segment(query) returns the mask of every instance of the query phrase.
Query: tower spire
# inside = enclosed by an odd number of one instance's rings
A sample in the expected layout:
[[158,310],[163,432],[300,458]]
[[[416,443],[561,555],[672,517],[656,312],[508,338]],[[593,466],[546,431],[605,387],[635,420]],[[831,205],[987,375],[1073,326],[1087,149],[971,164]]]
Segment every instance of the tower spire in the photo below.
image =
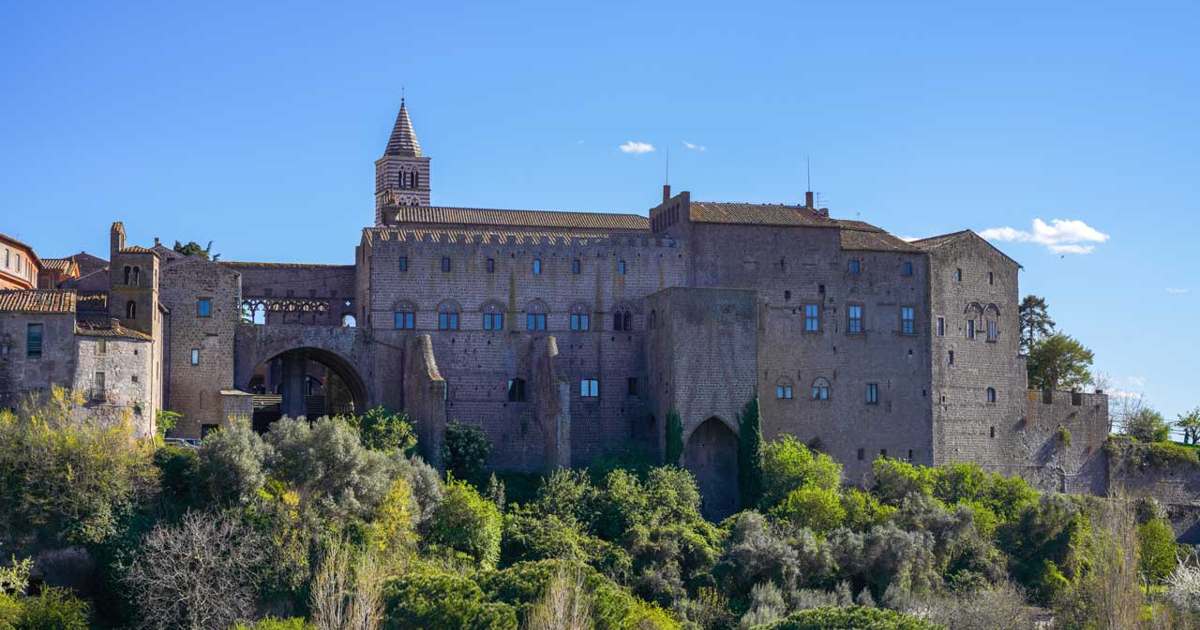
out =
[[421,148],[410,119],[403,95],[401,105],[385,151],[385,156],[422,157]]

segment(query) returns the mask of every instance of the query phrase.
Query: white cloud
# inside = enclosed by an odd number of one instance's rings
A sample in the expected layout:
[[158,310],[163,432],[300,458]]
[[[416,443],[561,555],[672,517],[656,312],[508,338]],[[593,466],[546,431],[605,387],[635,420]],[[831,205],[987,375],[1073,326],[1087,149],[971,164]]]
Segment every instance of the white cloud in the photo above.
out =
[[629,154],[643,154],[655,151],[655,147],[649,143],[637,141],[628,141],[618,146],[621,152]]
[[1191,290],[1187,288],[1177,288],[1167,287],[1166,292],[1171,295],[1181,295],[1188,294]]
[[707,150],[707,147],[705,146],[692,143],[685,140],[683,144],[686,149],[699,152],[703,152]]
[[1087,254],[1093,252],[1096,244],[1108,241],[1110,236],[1090,226],[1081,220],[1054,219],[1048,224],[1039,218],[1035,218],[1032,223],[1032,231],[1027,231],[1009,227],[998,227],[986,229],[979,233],[984,239],[1006,242],[1030,242],[1045,246],[1052,252],[1060,254]]

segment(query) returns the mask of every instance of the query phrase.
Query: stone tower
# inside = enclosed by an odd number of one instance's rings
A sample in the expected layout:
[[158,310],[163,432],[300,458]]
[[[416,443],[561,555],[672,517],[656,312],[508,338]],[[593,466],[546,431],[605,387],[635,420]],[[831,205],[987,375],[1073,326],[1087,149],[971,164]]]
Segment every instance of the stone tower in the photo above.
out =
[[375,226],[382,226],[390,222],[386,216],[385,208],[391,206],[430,206],[430,158],[422,154],[421,148],[410,119],[406,105],[403,100],[383,156],[375,162],[376,176],[376,207]]

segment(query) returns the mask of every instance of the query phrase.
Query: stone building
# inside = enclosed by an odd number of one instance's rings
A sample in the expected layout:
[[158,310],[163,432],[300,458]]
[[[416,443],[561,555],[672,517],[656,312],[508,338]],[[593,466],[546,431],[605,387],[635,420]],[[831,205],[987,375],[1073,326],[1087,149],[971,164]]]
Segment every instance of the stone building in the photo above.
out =
[[375,224],[364,228],[351,265],[208,261],[164,249],[128,247],[117,223],[104,287],[95,261],[76,256],[79,272],[59,285],[83,296],[103,295],[114,326],[144,334],[155,344],[149,371],[160,376],[162,406],[184,414],[176,434],[194,438],[238,415],[252,415],[260,429],[281,415],[344,413],[381,405],[408,411],[429,457],[436,461],[446,424],[455,420],[481,427],[493,442],[492,467],[528,471],[579,465],[622,451],[663,457],[669,415],[678,414],[683,425],[683,464],[696,474],[711,516],[736,509],[737,413],[757,397],[766,438],[791,434],[842,461],[849,482],[866,482],[873,459],[886,455],[928,465],[964,460],[1032,479],[1043,487],[1103,491],[1101,449],[1108,428],[1103,394],[1027,392],[1017,316],[1019,264],[969,230],[908,243],[869,223],[834,218],[807,193],[802,203],[760,204],[698,201],[664,186],[661,201],[644,215],[449,207],[431,205],[431,158],[423,153],[404,103],[382,157],[375,162]]
[[32,248],[24,243],[6,235],[0,233],[0,249],[3,253],[0,259],[0,290],[7,289],[34,289],[38,287],[38,282],[41,269],[41,262]]

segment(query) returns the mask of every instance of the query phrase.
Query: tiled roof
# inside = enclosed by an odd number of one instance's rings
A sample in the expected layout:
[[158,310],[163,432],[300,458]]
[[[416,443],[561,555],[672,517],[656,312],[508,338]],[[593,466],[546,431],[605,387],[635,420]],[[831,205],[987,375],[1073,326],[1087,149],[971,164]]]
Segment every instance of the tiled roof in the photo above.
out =
[[585,245],[589,243],[597,243],[614,238],[627,237],[627,233],[619,232],[613,234],[595,231],[517,229],[513,230],[461,229],[411,228],[398,226],[390,227],[365,228],[367,240],[411,242],[492,244],[503,245],[510,244],[533,245]]
[[408,223],[479,226],[556,228],[614,230],[649,230],[649,219],[638,215],[592,212],[576,212],[533,210],[512,210],[422,206],[398,206],[391,209],[398,228]]
[[79,270],[76,262],[70,258],[46,258],[42,260],[43,268],[47,270],[59,272],[65,274],[71,274],[78,275]]
[[153,249],[140,246],[129,246],[119,250],[119,253],[126,254],[157,254]]
[[421,147],[412,126],[404,100],[403,100],[392,132],[385,150],[385,155],[416,157],[421,157]]
[[843,228],[840,232],[840,242],[842,250],[919,252],[923,251],[918,247],[880,229],[869,225],[872,229],[855,228],[851,229]]
[[78,292],[76,299],[76,310],[81,313],[108,313],[108,292]]
[[286,263],[264,262],[242,261],[221,261],[216,264],[228,267],[235,268],[266,268],[289,269],[355,269],[354,265],[313,264],[305,263]]
[[838,222],[803,206],[779,204],[761,204],[737,202],[715,202],[691,201],[689,205],[689,221],[700,223],[745,224],[791,226],[835,226]]
[[144,341],[152,341],[152,337],[142,332],[122,326],[117,319],[81,319],[76,321],[76,334],[84,336],[97,337],[134,339]]
[[0,291],[0,312],[51,313],[74,313],[76,308],[76,295],[75,291],[33,289],[35,290],[12,290]]

